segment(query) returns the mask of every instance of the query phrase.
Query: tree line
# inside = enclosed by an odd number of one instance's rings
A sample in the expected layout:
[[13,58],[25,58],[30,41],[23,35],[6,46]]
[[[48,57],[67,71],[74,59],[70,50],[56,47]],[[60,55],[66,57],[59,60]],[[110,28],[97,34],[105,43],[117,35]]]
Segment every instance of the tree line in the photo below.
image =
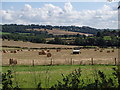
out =
[[[70,28],[70,27],[75,28],[74,26],[58,26],[42,25],[23,25],[9,24],[11,25],[4,24],[6,25],[2,25],[2,32],[6,32],[10,34],[2,34],[2,38],[3,40],[5,39],[18,41],[19,40],[23,41],[27,41],[35,43],[41,43],[54,44],[71,45],[88,46],[105,46],[103,47],[110,46],[117,46],[117,47],[119,46],[120,36],[120,31],[118,30],[98,30],[96,34],[93,34],[93,36],[88,36],[82,35],[76,34],[78,35],[61,35],[57,36],[52,34],[50,34],[46,31],[37,31],[31,30],[29,31],[25,29],[43,28],[41,29],[45,28],[46,29],[52,30],[53,27],[56,28],[66,29],[67,31],[67,28]],[[54,38],[51,40],[46,40],[46,38]],[[110,39],[105,39],[106,36],[109,36]],[[75,30],[74,28],[73,30]],[[68,29],[69,30],[71,29]]]

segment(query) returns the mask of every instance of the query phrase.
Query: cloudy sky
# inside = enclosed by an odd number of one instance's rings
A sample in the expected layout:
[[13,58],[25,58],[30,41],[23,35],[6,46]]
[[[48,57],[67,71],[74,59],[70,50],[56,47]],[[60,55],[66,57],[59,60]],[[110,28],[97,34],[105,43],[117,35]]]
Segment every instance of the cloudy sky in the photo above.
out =
[[2,4],[2,8],[0,11],[0,17],[2,17],[2,21],[0,23],[5,24],[30,24],[55,25],[69,25],[84,26],[88,26],[96,28],[109,28],[113,29],[118,28],[118,12],[117,8],[118,4],[117,2],[112,3],[104,2],[30,2],[32,3],[26,2],[3,2]]

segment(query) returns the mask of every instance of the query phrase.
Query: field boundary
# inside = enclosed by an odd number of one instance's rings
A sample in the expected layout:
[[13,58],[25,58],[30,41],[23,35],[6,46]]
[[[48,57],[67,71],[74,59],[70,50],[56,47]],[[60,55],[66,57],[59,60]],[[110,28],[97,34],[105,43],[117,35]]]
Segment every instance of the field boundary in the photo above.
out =
[[[118,58],[83,58],[78,60],[73,58],[66,59],[62,60],[64,59],[60,60],[61,59],[57,60],[52,58],[50,58],[46,60],[40,60],[36,59],[32,60],[16,59],[14,60],[17,60],[17,64],[15,65],[33,65],[31,66],[40,65],[118,65]],[[9,60],[8,58],[7,62],[2,62],[2,66],[9,66],[10,65]]]

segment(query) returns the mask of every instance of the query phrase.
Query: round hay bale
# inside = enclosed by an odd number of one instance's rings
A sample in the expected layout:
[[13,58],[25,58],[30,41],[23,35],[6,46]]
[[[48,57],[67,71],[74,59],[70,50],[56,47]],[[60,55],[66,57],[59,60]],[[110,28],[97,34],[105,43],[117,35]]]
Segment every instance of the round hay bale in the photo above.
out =
[[114,52],[114,50],[111,51]]
[[16,51],[21,51],[19,49]]
[[13,51],[10,51],[10,53],[13,53]]
[[42,55],[42,52],[38,52],[39,55]]
[[17,53],[16,49],[14,52],[15,53]]
[[101,52],[103,52],[102,48],[100,51]]
[[16,65],[17,64],[17,60],[15,60],[11,58],[10,60],[9,58],[9,65]]
[[46,55],[47,52],[43,50],[42,51],[42,55]]
[[47,50],[47,52],[50,52],[50,50]]
[[110,53],[109,49],[107,52],[108,53]]
[[60,49],[56,49],[56,52],[60,52],[62,50]]
[[97,51],[97,49],[94,49],[94,51]]
[[51,57],[53,55],[51,53],[47,53],[47,57]]
[[99,50],[99,48],[96,49]]
[[13,60],[13,64],[16,65],[17,64],[17,60]]
[[3,53],[7,53],[7,51],[5,50],[3,50]]
[[13,64],[13,59],[11,59],[13,58],[9,59],[9,65]]

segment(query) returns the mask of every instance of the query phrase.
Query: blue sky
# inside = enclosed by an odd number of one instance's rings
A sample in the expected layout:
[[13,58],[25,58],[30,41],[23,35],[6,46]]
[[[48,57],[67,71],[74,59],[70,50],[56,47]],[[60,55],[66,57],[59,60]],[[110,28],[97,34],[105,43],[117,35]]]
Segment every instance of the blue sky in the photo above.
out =
[[7,23],[26,24],[40,24],[47,25],[45,24],[54,25],[68,25],[85,26],[89,26],[97,28],[117,28],[117,4],[116,2],[112,3],[104,2],[2,2],[2,10],[0,11],[0,15],[2,18],[2,22],[0,22],[4,24]]

